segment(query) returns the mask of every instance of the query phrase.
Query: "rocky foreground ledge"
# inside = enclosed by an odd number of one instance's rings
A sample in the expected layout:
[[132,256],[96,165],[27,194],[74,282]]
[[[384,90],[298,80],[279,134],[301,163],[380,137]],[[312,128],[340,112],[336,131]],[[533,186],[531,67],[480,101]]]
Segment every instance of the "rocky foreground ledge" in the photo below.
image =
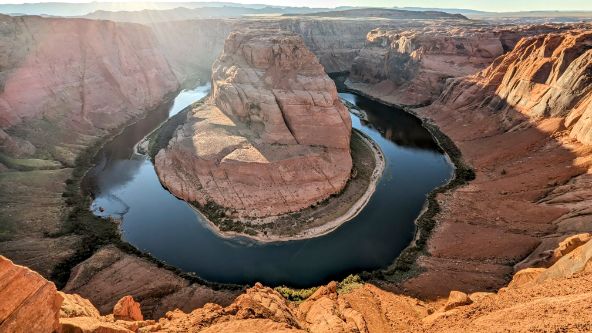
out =
[[[156,155],[155,166],[162,183],[175,195],[198,206],[207,217],[225,225],[227,230],[242,232],[230,224],[247,219],[259,219],[257,223],[267,225],[287,214],[301,211],[343,192],[351,177],[357,175],[357,168],[352,173],[352,151],[362,150],[362,163],[368,169],[365,186],[357,186],[356,194],[347,196],[348,206],[363,205],[369,196],[366,189],[376,182],[380,174],[373,173],[381,151],[360,133],[355,140],[351,138],[351,120],[348,110],[339,99],[334,82],[327,76],[318,60],[306,47],[301,37],[289,32],[255,29],[231,34],[226,40],[223,54],[213,65],[212,94],[205,102],[192,108],[188,113],[185,123],[176,130],[167,146]],[[307,220],[315,222],[314,229],[300,234],[303,238],[327,232],[327,228],[319,228],[319,223],[313,214]],[[298,232],[292,228],[291,238]]]
[[428,302],[383,290],[378,286],[351,279],[302,292],[304,300],[299,302],[290,301],[276,290],[257,284],[247,290],[226,307],[211,302],[188,312],[172,309],[159,319],[146,319],[142,313],[142,305],[129,296],[123,296],[108,313],[102,313],[88,300],[78,295],[58,292],[54,285],[26,267],[16,265],[0,255],[0,332],[62,332],[128,333],[133,332],[306,332],[316,333],[335,332],[521,332],[589,332],[592,328],[592,321],[589,316],[592,279],[592,242],[588,233],[568,238],[555,250],[556,262],[549,268],[528,268],[517,273],[508,287],[503,288],[497,292],[476,292],[469,294],[453,290],[447,298],[436,301]]

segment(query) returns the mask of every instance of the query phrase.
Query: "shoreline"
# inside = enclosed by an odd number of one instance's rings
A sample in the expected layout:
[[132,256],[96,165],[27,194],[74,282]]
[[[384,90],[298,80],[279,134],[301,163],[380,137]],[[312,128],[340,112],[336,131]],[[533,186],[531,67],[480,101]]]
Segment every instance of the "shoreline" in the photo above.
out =
[[422,122],[422,126],[428,130],[453,167],[453,174],[449,181],[429,192],[420,213],[414,221],[415,227],[414,237],[407,247],[402,251],[389,266],[369,272],[362,272],[362,277],[366,280],[378,280],[389,282],[399,283],[419,274],[417,260],[420,255],[426,255],[426,245],[437,223],[435,217],[440,211],[440,206],[436,198],[438,194],[454,190],[475,179],[475,171],[463,160],[462,153],[454,141],[441,131],[439,127],[427,118],[420,115],[411,107],[388,102],[361,90],[356,89],[348,85],[346,80],[343,84],[346,91],[354,93],[387,106],[400,109],[407,113],[412,115]]
[[[73,168],[72,176],[68,179],[67,184],[62,196],[75,200],[70,210],[64,218],[66,220],[59,234],[78,234],[89,239],[91,246],[75,249],[75,252],[58,266],[50,278],[60,290],[68,282],[72,269],[79,264],[84,262],[106,246],[112,245],[124,253],[146,260],[156,268],[168,271],[191,283],[195,283],[214,290],[240,290],[246,286],[229,283],[219,283],[206,280],[190,272],[186,272],[159,259],[147,252],[142,251],[123,239],[121,235],[121,220],[116,222],[112,219],[95,216],[90,207],[94,199],[92,190],[83,186],[83,182],[87,175],[96,165],[94,161],[97,155],[105,146],[129,127],[145,119],[162,107],[170,108],[176,95],[185,88],[181,85],[178,90],[168,93],[158,106],[147,110],[142,114],[130,119],[124,124],[115,128],[92,144],[85,148],[79,155]],[[94,223],[83,228],[75,228],[80,225],[81,221]],[[131,154],[137,154],[133,146]],[[71,222],[75,215],[77,222]]]
[[[228,239],[239,239],[241,238],[258,243],[268,243],[283,242],[310,239],[323,236],[329,234],[354,218],[362,211],[367,204],[374,193],[377,185],[384,171],[386,164],[382,150],[374,141],[361,131],[353,129],[372,152],[376,163],[374,169],[370,178],[370,182],[363,195],[348,209],[346,213],[335,219],[316,227],[308,228],[295,235],[289,236],[269,235],[251,235],[243,233],[231,231],[223,231],[213,222],[198,208],[188,202],[191,208],[202,217],[208,228],[223,238]],[[332,201],[339,200],[339,197],[328,199]]]

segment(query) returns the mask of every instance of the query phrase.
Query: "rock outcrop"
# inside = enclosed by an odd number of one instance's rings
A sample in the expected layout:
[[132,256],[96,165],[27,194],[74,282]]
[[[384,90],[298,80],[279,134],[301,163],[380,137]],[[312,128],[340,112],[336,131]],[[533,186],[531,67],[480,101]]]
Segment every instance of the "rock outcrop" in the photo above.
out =
[[37,273],[25,267],[15,265],[5,257],[0,255],[0,332],[52,332],[57,331],[60,308],[63,298],[57,291],[54,284],[46,280]]
[[67,284],[62,291],[71,294],[77,294],[91,301],[102,314],[111,313],[119,299],[128,295],[132,296],[141,306],[141,311],[144,317],[152,319],[164,316],[168,310],[177,308],[187,312],[208,303],[215,303],[227,306],[241,292],[237,290],[216,290],[197,283],[193,283],[147,260],[125,253],[113,246],[108,246],[102,248],[89,258],[79,264],[73,269]]
[[134,300],[132,296],[127,295],[120,299],[116,304],[113,309],[113,314],[116,320],[137,321],[142,321],[143,317],[140,304]]
[[[497,112],[504,112],[511,109],[533,120],[545,118],[564,118],[563,126],[570,131],[570,136],[585,144],[592,144],[592,32],[577,30],[559,34],[550,34],[522,39],[511,52],[498,59],[484,71],[467,80],[460,80],[450,85],[442,98],[445,103],[450,102],[462,107],[481,96],[489,97],[479,106]],[[524,119],[512,119],[510,114],[505,120],[508,129]]]
[[300,210],[318,202],[343,189],[349,178],[352,165],[349,144],[351,132],[351,120],[347,109],[338,98],[334,83],[324,72],[322,66],[297,35],[273,30],[250,30],[231,34],[226,41],[224,51],[213,67],[211,96],[208,101],[190,111],[186,123],[178,129],[168,146],[157,154],[155,165],[161,181],[172,193],[186,200],[204,205],[211,203],[228,208],[233,216],[258,217],[271,216]]
[[490,65],[496,58],[514,47],[520,37],[566,29],[562,25],[556,25],[502,27],[490,26],[485,28],[477,25],[432,23],[417,27],[377,28],[368,33],[365,47],[361,50],[352,65],[348,84],[351,88],[363,91],[394,104],[413,106],[427,105],[436,100],[445,88],[447,79],[462,77],[474,74]]

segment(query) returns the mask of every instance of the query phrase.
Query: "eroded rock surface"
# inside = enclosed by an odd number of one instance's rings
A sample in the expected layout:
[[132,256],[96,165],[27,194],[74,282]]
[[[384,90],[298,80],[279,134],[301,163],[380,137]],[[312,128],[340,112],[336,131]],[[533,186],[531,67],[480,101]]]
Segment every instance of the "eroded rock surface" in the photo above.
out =
[[144,259],[125,253],[113,246],[108,246],[99,250],[92,256],[75,267],[63,291],[67,293],[76,293],[92,301],[102,314],[111,313],[118,300],[125,296],[130,295],[141,304],[141,310],[146,318],[157,318],[164,315],[168,310],[176,308],[186,311],[202,306],[207,303],[229,304],[239,292],[238,290],[214,290],[205,286],[189,281]]
[[[9,311],[8,319],[0,323],[0,332],[94,332],[98,333],[161,332],[254,332],[286,332],[335,333],[358,332],[372,333],[399,332],[507,332],[548,331],[588,332],[592,327],[592,319],[585,315],[590,309],[589,299],[592,295],[592,240],[564,256],[549,269],[539,268],[534,279],[499,290],[495,293],[479,292],[468,294],[453,290],[448,298],[429,302],[387,291],[379,286],[361,283],[331,283],[320,287],[303,302],[290,302],[275,290],[258,284],[248,289],[227,306],[210,303],[185,311],[173,309],[157,320],[119,320],[116,313],[101,315],[90,301],[77,295],[57,293],[54,286],[37,274],[0,257],[0,276],[11,283],[2,287],[3,296],[23,295],[23,291],[35,286],[48,297],[39,297],[39,291],[15,308],[15,297],[0,297],[0,309]],[[12,323],[9,329],[5,330],[5,323]],[[32,316],[48,320],[31,320]],[[125,297],[128,305],[131,297]]]
[[0,332],[52,332],[58,329],[58,321],[62,296],[58,293],[54,284],[46,280],[39,274],[25,267],[15,265],[5,257],[0,256]]
[[0,252],[16,262],[33,268],[47,278],[63,273],[55,268],[74,256],[84,245],[83,236],[65,229],[65,219],[72,205],[62,193],[67,190],[67,180],[72,178],[73,167],[81,153],[114,130],[135,118],[142,116],[162,103],[166,95],[176,90],[179,85],[150,28],[141,25],[92,20],[0,15],[0,160],[2,164],[0,179],[0,218],[2,225],[0,236]]
[[224,52],[213,66],[211,98],[206,102],[190,111],[186,124],[179,128],[167,148],[157,153],[155,165],[161,181],[171,192],[185,200],[205,205],[211,202],[229,209],[233,215],[253,217],[271,216],[303,209],[343,189],[350,175],[352,163],[349,147],[352,123],[347,109],[338,98],[334,83],[324,72],[316,57],[307,49],[300,37],[291,33],[272,30],[250,30],[231,34],[226,41]]
[[[67,156],[59,156],[57,147],[68,150],[68,144],[84,143],[80,135],[97,135],[102,130],[115,128],[131,118],[159,105],[165,95],[178,87],[178,83],[149,28],[140,25],[76,19],[56,19],[31,16],[13,17],[2,15],[0,19],[5,30],[0,39],[3,50],[0,54],[1,71],[0,118],[0,128],[12,134],[16,125],[26,123],[19,132],[10,136],[15,140],[20,140],[20,155],[32,156],[36,148],[44,150],[58,160],[72,162]],[[45,128],[45,133],[37,133],[28,127]],[[0,139],[5,145],[14,146],[13,142]],[[16,149],[8,147],[7,153]],[[69,55],[63,55],[66,48]]]
[[468,24],[464,25],[458,22],[450,24],[433,23],[415,27],[378,28],[369,32],[366,39],[366,46],[362,49],[352,65],[348,86],[394,104],[414,106],[426,105],[436,100],[445,88],[447,79],[468,76],[476,73],[490,65],[497,57],[512,49],[521,37],[566,29],[559,25],[499,27],[493,25],[486,27]]
[[425,296],[433,297],[454,289],[470,292],[485,288],[496,289],[503,285],[511,271],[528,267],[546,267],[562,256],[563,250],[554,250],[563,241],[566,253],[572,246],[567,238],[575,233],[590,233],[590,191],[589,182],[592,151],[587,138],[591,118],[584,116],[592,100],[590,30],[574,29],[566,32],[546,34],[522,39],[511,52],[499,58],[489,67],[475,75],[451,81],[438,101],[426,108],[419,109],[417,113],[430,119],[452,138],[463,153],[463,157],[474,167],[477,177],[470,184],[439,196],[441,211],[436,217],[439,223],[427,245],[431,256],[421,257],[418,262],[426,271],[404,283],[407,287]]

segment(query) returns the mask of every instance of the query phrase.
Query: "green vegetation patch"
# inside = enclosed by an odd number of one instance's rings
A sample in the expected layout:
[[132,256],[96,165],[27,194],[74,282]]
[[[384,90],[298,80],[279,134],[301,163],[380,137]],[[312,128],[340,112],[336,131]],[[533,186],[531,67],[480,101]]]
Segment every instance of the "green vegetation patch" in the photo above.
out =
[[58,169],[62,167],[62,163],[52,160],[38,159],[34,158],[26,159],[13,158],[7,155],[0,152],[0,162],[9,168],[21,171],[44,170],[51,170]]
[[316,287],[301,289],[291,288],[284,286],[281,286],[274,288],[275,290],[288,300],[298,302],[303,301],[310,297],[315,292],[320,288]]

